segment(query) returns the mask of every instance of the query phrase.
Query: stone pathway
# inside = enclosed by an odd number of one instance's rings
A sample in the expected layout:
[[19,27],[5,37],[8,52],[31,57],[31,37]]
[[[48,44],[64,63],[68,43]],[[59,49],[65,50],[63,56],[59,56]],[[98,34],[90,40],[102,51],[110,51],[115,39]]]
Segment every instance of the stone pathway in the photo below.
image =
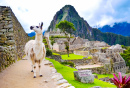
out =
[[63,79],[62,75],[58,73],[57,72],[55,68],[54,68],[52,63],[48,61],[47,60],[43,61],[42,66],[42,71],[43,77],[39,77],[38,74],[38,68],[36,68],[37,70],[37,78],[33,78],[33,73],[31,71],[31,66],[28,60],[22,60],[18,61],[7,68],[1,72],[0,73],[0,88],[76,88],[70,85],[72,84],[70,84],[66,81],[68,80]]

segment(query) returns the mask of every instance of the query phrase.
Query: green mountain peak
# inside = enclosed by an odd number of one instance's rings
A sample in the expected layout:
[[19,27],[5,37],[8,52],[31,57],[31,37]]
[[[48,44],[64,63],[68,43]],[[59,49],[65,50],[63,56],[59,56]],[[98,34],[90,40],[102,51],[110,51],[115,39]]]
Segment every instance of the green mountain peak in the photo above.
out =
[[58,11],[53,18],[52,22],[51,20],[50,26],[49,26],[47,31],[50,31],[50,29],[54,31],[57,31],[56,26],[55,28],[56,24],[57,24],[61,21],[66,20],[73,23],[75,28],[76,28],[76,31],[74,33],[75,36],[79,36],[83,38],[95,41],[103,41],[109,44],[110,45],[119,44],[124,45],[128,45],[126,46],[130,45],[130,37],[126,37],[112,33],[103,33],[99,30],[95,28],[90,27],[86,20],[85,20],[81,17],[80,17],[78,13],[74,7],[70,5],[66,5]]

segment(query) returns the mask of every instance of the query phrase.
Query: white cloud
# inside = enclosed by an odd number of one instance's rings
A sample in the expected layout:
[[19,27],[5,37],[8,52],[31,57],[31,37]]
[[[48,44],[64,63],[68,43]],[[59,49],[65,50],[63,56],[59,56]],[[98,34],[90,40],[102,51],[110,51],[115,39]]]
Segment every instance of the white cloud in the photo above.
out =
[[[29,28],[30,28],[31,25],[39,25],[39,22],[44,22],[43,30],[47,30],[48,27],[53,18],[57,11],[58,11],[64,6],[67,4],[69,4],[75,7],[75,8],[78,12],[80,16],[84,18],[90,25],[90,26],[101,25],[110,24],[114,22],[124,21],[128,21],[130,22],[128,19],[130,17],[129,15],[130,9],[127,8],[130,8],[128,1],[128,0],[91,0],[1,0],[0,3],[0,5],[3,5],[10,6],[13,11],[18,19],[22,25],[26,32],[31,32]],[[127,10],[127,11],[124,10],[128,9]]]

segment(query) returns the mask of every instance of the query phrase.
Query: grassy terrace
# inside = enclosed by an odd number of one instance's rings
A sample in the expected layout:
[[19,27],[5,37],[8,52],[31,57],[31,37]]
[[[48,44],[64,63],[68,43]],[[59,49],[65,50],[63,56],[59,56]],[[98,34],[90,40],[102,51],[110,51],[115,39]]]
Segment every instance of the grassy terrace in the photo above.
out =
[[98,75],[98,79],[107,77],[111,78],[115,77],[111,74],[106,74],[108,75],[102,74],[95,74]]
[[58,73],[61,73],[64,78],[65,79],[71,84],[74,86],[76,87],[74,88],[89,88],[95,86],[108,87],[116,88],[116,86],[110,84],[97,79],[94,79],[94,83],[89,84],[85,84],[77,81],[74,79],[74,76],[73,71],[77,71],[77,69],[71,68],[63,65],[56,61],[52,59],[46,58],[47,60],[51,61],[54,65]]
[[67,54],[65,55],[61,55],[62,59],[65,60],[71,60],[82,59],[84,56],[72,54],[69,54],[69,58]]

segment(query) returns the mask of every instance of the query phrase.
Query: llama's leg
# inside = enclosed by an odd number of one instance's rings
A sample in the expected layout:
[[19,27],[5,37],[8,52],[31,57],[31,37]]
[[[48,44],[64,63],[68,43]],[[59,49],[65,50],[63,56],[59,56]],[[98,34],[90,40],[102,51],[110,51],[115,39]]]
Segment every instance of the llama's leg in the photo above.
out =
[[[36,78],[36,64],[35,55],[32,51],[33,54],[29,55],[31,56],[32,66],[33,66],[34,78]],[[32,50],[33,52],[33,49]]]
[[31,72],[33,72],[33,63],[32,66],[31,64],[32,68]]
[[39,76],[42,77],[41,70],[41,61],[40,59],[38,64],[39,66]]
[[36,62],[33,66],[34,78],[36,78]]
[[35,64],[33,60],[34,59],[30,59],[32,69],[31,72],[33,72],[33,64]]

